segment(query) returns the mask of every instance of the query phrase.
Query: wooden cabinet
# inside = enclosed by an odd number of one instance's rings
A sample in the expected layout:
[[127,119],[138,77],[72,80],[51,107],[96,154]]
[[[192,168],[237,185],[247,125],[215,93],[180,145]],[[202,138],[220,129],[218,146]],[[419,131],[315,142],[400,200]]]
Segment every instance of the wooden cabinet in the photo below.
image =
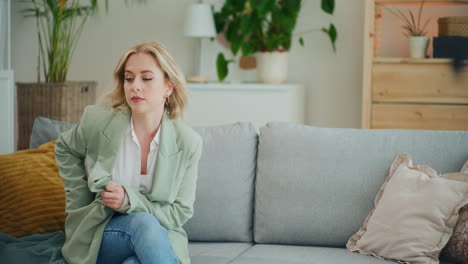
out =
[[[453,70],[450,59],[443,59],[427,58],[423,59],[379,57],[378,47],[380,42],[378,38],[380,35],[378,27],[382,18],[381,12],[384,5],[405,4],[418,4],[420,1],[410,0],[366,0],[366,13],[365,22],[362,109],[362,128],[393,128],[416,129],[445,130],[468,130],[468,67],[464,67],[457,75]],[[435,1],[427,0],[426,4],[449,5],[468,5],[468,0]]]

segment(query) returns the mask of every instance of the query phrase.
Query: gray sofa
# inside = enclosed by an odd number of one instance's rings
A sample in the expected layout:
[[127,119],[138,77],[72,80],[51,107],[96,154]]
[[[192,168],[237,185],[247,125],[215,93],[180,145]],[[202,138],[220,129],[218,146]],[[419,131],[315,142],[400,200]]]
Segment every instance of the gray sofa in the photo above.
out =
[[425,163],[431,165],[440,172],[458,172],[468,157],[468,131],[369,130],[353,129],[321,128],[283,123],[271,123],[261,128],[258,136],[253,126],[248,123],[239,123],[220,127],[196,128],[204,139],[204,150],[200,164],[194,217],[184,225],[191,240],[190,248],[193,264],[288,264],[325,263],[336,264],[393,263],[387,261],[350,252],[345,249],[346,242],[359,228],[372,208],[375,196],[386,177],[391,164],[396,155],[403,152],[410,153],[415,164]]
[[442,173],[459,171],[468,157],[468,131],[371,130],[355,129],[321,128],[284,123],[271,123],[261,128],[258,135],[251,123],[237,123],[229,125],[215,127],[195,128],[204,140],[203,154],[200,163],[194,216],[184,226],[191,241],[189,245],[193,264],[302,264],[323,263],[337,264],[394,263],[387,261],[350,252],[345,249],[346,241],[357,231],[372,208],[375,195],[385,179],[392,161],[398,153],[406,152],[411,155],[415,164],[428,164]]

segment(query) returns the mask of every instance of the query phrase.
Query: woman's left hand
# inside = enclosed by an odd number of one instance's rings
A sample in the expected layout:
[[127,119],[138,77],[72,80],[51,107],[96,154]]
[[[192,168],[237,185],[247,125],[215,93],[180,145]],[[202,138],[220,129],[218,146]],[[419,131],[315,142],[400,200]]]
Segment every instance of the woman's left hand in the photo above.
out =
[[125,191],[123,187],[119,184],[113,182],[110,184],[106,185],[106,190],[107,191],[101,192],[103,204],[115,210],[121,208],[124,202],[125,198]]

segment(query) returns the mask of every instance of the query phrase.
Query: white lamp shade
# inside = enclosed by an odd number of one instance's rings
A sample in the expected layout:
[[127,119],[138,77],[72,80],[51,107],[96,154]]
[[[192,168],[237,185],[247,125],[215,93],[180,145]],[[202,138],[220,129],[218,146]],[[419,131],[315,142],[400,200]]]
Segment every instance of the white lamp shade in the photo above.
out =
[[211,8],[209,4],[192,4],[188,10],[185,23],[185,35],[192,37],[212,37],[216,36],[216,33],[213,16]]

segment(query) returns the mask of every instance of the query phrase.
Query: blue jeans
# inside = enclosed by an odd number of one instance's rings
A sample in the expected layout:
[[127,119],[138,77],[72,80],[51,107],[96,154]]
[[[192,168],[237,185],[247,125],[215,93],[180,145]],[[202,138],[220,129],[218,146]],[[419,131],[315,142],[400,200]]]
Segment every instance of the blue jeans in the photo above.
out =
[[138,212],[140,213],[122,214],[116,212],[105,228],[98,256],[97,263],[113,263],[120,263],[131,264],[136,263],[175,264],[179,264],[179,261],[173,250],[170,242],[168,238],[168,232],[159,222],[156,217],[148,213]]

